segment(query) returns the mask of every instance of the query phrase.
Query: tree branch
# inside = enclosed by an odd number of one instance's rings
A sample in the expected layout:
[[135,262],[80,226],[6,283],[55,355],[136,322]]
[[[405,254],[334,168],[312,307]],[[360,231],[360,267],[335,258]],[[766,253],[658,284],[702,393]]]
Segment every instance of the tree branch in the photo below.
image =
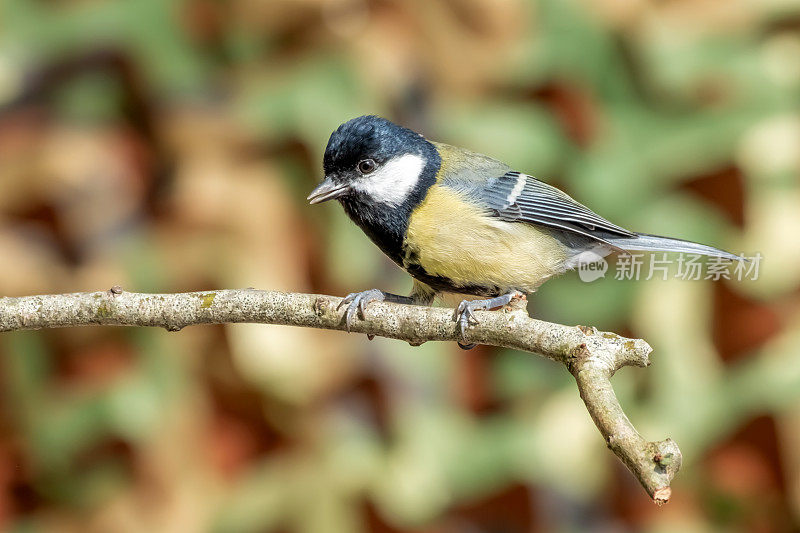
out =
[[[500,346],[539,354],[564,364],[575,378],[582,400],[609,447],[636,477],[657,504],[667,503],[671,495],[670,482],[681,466],[681,452],[671,439],[650,443],[640,436],[624,413],[609,380],[623,366],[648,366],[651,347],[642,339],[629,339],[583,326],[574,327],[535,320],[526,315],[524,300],[503,312],[476,312],[479,323],[466,332],[466,342]],[[177,331],[188,325],[231,323],[258,323],[344,330],[343,310],[337,310],[340,298],[329,296],[254,290],[250,289],[170,294],[149,294],[125,292],[118,286],[103,292],[0,298],[0,332],[86,325],[151,326]],[[402,340],[417,345],[427,341],[462,341],[454,324],[452,309],[375,302],[369,305],[365,317],[352,325],[351,331]]]

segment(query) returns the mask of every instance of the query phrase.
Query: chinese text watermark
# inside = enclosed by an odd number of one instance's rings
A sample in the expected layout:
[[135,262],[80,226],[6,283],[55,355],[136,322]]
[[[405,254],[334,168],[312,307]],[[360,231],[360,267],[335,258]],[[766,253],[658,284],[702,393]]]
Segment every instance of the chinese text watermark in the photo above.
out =
[[[734,261],[718,257],[703,258],[700,254],[671,253],[649,254],[620,254],[614,267],[614,280],[624,280],[679,279],[688,281],[707,280],[717,281],[721,279],[741,281],[746,280],[758,280],[760,267],[763,257],[760,252],[750,256],[742,255],[743,261]],[[605,258],[597,254],[585,252],[577,262],[577,268],[580,279],[585,282],[591,282],[605,276],[609,269],[609,264]]]

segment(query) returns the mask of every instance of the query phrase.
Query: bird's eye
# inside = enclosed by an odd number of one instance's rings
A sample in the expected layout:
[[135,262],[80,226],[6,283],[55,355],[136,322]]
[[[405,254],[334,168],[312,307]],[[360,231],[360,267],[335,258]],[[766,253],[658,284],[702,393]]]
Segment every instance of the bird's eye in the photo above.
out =
[[362,174],[368,174],[372,172],[376,169],[377,165],[373,159],[364,159],[359,162],[357,166],[358,171]]

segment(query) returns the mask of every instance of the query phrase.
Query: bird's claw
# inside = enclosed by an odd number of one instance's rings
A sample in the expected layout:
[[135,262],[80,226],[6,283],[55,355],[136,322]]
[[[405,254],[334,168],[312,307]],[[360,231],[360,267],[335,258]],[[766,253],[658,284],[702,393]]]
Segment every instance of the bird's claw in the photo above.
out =
[[464,349],[468,349],[474,346],[466,343],[466,332],[472,322],[474,324],[480,323],[474,315],[474,310],[485,308],[481,306],[482,300],[474,301],[464,300],[457,307],[454,314],[454,319],[457,324],[457,328],[464,343],[459,342],[459,346]]
[[454,314],[454,319],[457,323],[462,339],[466,341],[465,333],[471,323],[477,324],[479,322],[474,314],[474,310],[485,308],[481,304],[483,300],[474,301],[464,300],[457,307]]
[[458,342],[459,347],[466,350],[473,348],[476,344],[472,343],[466,344],[466,332],[470,325],[480,323],[474,314],[474,311],[483,310],[490,310],[508,305],[513,299],[525,297],[522,293],[515,291],[505,295],[483,300],[463,300],[456,309],[454,315],[454,319],[457,323],[457,327],[461,337],[465,343]]
[[386,295],[381,291],[377,289],[371,289],[361,292],[351,293],[342,299],[337,307],[337,310],[346,305],[348,306],[345,315],[345,322],[346,330],[350,333],[353,318],[358,311],[362,320],[365,318],[365,309],[368,304],[374,301],[383,301]]

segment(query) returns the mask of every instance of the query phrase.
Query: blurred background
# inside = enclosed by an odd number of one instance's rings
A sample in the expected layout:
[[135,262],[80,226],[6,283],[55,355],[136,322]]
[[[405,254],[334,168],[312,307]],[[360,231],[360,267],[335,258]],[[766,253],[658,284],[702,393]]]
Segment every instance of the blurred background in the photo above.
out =
[[430,532],[625,531],[798,531],[800,524],[800,2],[796,0],[230,0],[1,0],[0,5],[0,295],[104,290],[116,284],[140,292],[252,287],[342,295],[374,287],[405,294],[411,280],[384,257],[333,203],[310,207],[304,198],[321,177],[321,158],[329,133],[343,121],[364,113],[380,114],[426,133],[429,137],[492,155],[564,189],[619,225],[764,255],[757,281],[580,281],[574,272],[546,284],[529,303],[534,316],[570,324],[587,324],[648,340],[655,350],[650,369],[623,369],[613,381],[625,409],[647,439],[675,438],[685,454],[669,505],[658,509],[602,441],[564,367],[529,354],[487,347],[464,352],[451,343],[408,344],[342,333],[252,325],[191,327],[177,333],[151,329],[96,327],[0,335],[0,529],[9,531]]

